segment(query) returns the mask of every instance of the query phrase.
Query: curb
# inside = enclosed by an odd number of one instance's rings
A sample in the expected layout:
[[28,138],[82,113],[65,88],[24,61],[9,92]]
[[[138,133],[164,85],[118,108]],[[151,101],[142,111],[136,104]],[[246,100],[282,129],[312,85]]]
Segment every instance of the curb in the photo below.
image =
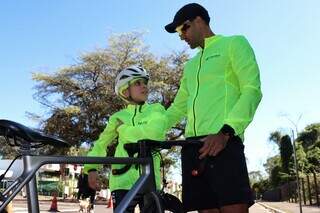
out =
[[288,213],[279,209],[277,209],[268,205],[258,202],[255,202],[258,204],[269,210],[274,213]]

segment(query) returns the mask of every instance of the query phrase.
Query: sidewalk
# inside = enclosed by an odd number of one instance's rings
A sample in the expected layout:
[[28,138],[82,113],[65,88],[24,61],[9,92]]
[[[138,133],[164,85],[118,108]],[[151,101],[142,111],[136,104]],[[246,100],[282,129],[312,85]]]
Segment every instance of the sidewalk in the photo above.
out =
[[[256,202],[259,204],[270,210],[271,212],[282,213],[300,213],[299,205],[298,203],[280,202]],[[302,212],[305,213],[320,213],[320,208],[315,206],[306,206],[302,205]]]

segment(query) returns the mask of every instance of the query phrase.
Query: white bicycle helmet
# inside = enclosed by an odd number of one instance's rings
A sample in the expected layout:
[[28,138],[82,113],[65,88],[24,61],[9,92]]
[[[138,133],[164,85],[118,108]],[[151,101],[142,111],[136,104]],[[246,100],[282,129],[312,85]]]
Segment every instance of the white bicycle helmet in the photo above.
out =
[[124,90],[129,87],[129,82],[130,82],[135,79],[142,78],[146,79],[147,81],[149,80],[149,76],[147,72],[144,68],[136,66],[131,66],[121,71],[117,76],[115,82],[115,92],[118,96],[123,97],[122,93],[123,91]]

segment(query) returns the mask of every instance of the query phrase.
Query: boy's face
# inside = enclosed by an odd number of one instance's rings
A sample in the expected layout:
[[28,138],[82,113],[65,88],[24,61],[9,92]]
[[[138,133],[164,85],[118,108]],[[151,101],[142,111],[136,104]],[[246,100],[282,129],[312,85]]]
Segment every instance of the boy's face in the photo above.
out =
[[147,80],[142,78],[140,79],[134,80],[130,85],[123,93],[126,97],[130,97],[128,96],[131,95],[131,97],[134,101],[138,103],[143,102],[144,102],[147,100],[148,94]]

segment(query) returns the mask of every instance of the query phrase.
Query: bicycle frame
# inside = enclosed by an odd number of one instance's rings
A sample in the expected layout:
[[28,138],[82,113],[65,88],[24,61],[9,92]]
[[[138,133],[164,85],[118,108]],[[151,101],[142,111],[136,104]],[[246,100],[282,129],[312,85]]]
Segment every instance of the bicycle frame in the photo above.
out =
[[[155,148],[168,149],[174,146],[180,146],[191,145],[197,143],[199,146],[199,141],[188,141],[188,144],[184,141],[169,141],[163,142],[148,140],[143,140],[136,143],[127,144],[135,147],[139,152],[140,158],[91,157],[59,156],[32,155],[31,148],[37,148],[43,145],[58,145],[63,147],[70,146],[69,144],[59,139],[46,136],[30,129],[20,124],[6,120],[0,120],[0,127],[5,128],[5,130],[0,128],[1,135],[9,136],[13,137],[16,145],[20,146],[20,151],[22,156],[23,168],[22,174],[17,178],[14,181],[2,194],[3,201],[0,206],[0,213],[6,206],[22,189],[26,184],[27,193],[28,212],[34,213],[39,212],[39,207],[36,180],[36,173],[40,167],[46,164],[131,164],[141,164],[141,174],[137,181],[115,210],[115,213],[120,213],[124,212],[138,193],[144,194],[144,195],[149,193],[155,202],[158,212],[163,213],[164,211],[160,200],[156,193],[156,188],[153,161],[151,150]],[[22,143],[16,143],[16,135],[22,139]]]
[[132,188],[127,194],[123,200],[115,210],[116,213],[124,212],[137,193],[144,193],[148,192],[155,191],[155,186],[151,168],[151,159],[147,158],[126,158],[104,157],[84,157],[62,156],[33,156],[28,154],[22,156],[23,167],[23,171],[21,175],[3,192],[5,199],[0,206],[0,212],[4,209],[9,202],[20,192],[22,188],[26,185],[27,189],[27,194],[28,212],[34,213],[39,211],[39,207],[35,173],[39,170],[40,167],[46,164],[64,164],[66,163],[75,164],[79,163],[94,164],[142,164],[142,173],[141,175]]

